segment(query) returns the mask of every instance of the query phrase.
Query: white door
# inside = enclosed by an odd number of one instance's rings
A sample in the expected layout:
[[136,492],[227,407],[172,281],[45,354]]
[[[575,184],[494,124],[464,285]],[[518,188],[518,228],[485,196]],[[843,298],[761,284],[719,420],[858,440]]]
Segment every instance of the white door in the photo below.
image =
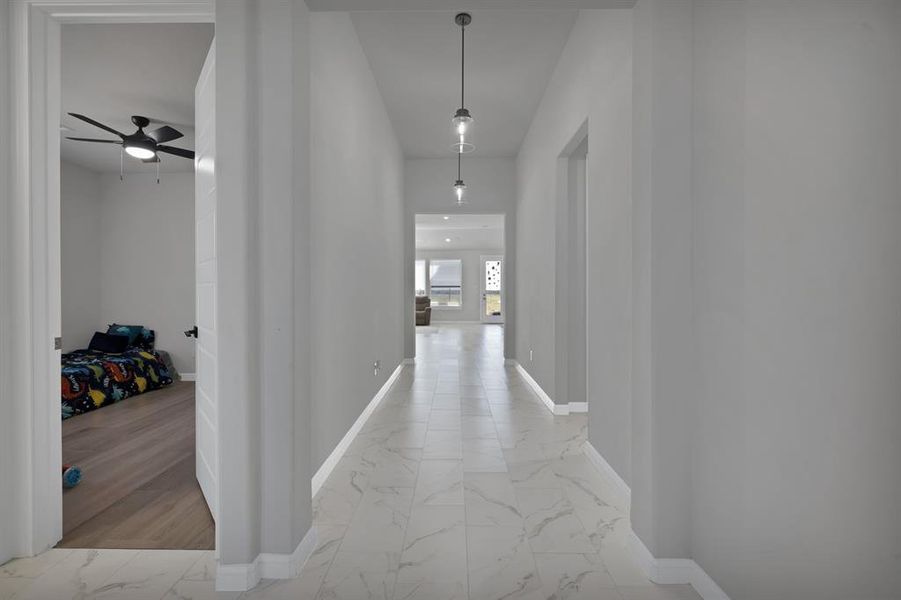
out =
[[215,40],[207,56],[195,89],[195,234],[196,303],[196,476],[214,519],[217,519],[218,497],[218,412],[217,389],[217,317],[216,294],[217,282],[216,197],[215,154]]
[[503,256],[481,256],[480,289],[481,295],[480,318],[483,323],[504,323],[504,317],[503,260]]

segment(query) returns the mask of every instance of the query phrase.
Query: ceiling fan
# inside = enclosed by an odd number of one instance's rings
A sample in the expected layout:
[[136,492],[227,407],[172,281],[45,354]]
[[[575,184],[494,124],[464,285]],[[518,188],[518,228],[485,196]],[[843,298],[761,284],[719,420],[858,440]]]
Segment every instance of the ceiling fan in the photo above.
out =
[[137,132],[127,135],[88,117],[80,114],[70,112],[69,115],[118,136],[120,140],[99,139],[78,137],[66,137],[71,140],[121,145],[126,153],[147,163],[158,163],[160,159],[157,153],[165,153],[193,160],[195,156],[194,151],[166,145],[164,143],[183,137],[182,133],[167,124],[147,134],[142,130],[152,122],[147,117],[135,115],[130,118],[132,122],[137,128]]

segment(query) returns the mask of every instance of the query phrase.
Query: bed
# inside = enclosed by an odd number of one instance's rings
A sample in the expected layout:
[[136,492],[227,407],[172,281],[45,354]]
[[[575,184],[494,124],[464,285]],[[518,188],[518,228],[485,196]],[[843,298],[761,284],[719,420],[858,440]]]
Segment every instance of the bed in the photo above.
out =
[[117,354],[87,349],[62,354],[61,392],[62,420],[91,411],[139,394],[172,384],[173,377],[164,354],[151,348],[134,345]]

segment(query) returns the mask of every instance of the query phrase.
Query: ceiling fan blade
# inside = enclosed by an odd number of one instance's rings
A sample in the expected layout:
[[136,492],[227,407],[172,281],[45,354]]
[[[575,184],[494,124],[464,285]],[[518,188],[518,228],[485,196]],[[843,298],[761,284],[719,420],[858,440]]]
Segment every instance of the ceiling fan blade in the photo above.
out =
[[126,137],[125,135],[118,131],[110,127],[90,118],[80,114],[70,112],[69,115],[76,118],[112,133],[122,138]]
[[156,149],[159,152],[163,152],[186,158],[194,160],[195,156],[194,151],[186,149],[174,147],[163,145],[158,145]]
[[66,137],[66,139],[81,141],[93,142],[100,143],[105,143],[121,145],[122,143],[121,141],[113,140],[98,139],[77,137]]
[[184,137],[182,133],[175,129],[167,125],[165,125],[147,134],[150,137],[159,144],[171,141],[179,138]]

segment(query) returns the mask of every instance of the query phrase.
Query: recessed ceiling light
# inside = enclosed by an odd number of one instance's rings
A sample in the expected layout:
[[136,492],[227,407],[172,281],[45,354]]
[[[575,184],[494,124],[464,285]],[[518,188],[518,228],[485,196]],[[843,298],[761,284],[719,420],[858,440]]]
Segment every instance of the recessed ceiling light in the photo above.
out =
[[443,220],[447,221],[448,220],[451,218],[448,216],[443,216]]
[[445,241],[446,243],[450,243],[452,241],[451,238],[445,238]]

